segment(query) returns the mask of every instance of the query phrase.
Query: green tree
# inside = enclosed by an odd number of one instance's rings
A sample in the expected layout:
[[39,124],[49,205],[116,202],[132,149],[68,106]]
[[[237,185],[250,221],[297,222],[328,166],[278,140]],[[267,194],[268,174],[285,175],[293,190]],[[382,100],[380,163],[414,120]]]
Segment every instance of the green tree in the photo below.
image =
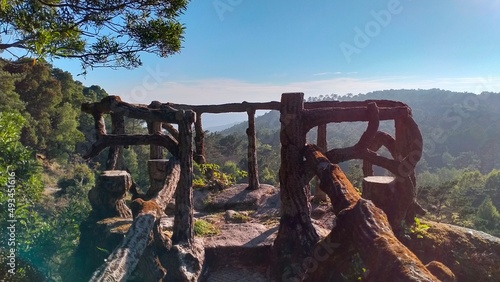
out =
[[20,100],[19,96],[15,91],[15,81],[17,77],[16,75],[4,70],[3,67],[8,63],[0,58],[0,111],[4,112],[5,111],[16,111],[20,112],[20,111],[24,110],[24,103]]
[[[43,189],[42,183],[40,181],[40,166],[36,161],[31,151],[21,144],[20,139],[21,129],[26,121],[19,113],[9,112],[0,112],[0,181],[3,187],[5,187],[8,179],[8,172],[15,172],[17,190],[21,193],[15,194],[20,205],[30,205],[40,200]],[[2,209],[3,213],[7,209]]]
[[500,233],[498,229],[500,226],[500,214],[496,208],[493,204],[491,199],[488,196],[479,207],[477,213],[477,217],[475,223],[477,229],[485,231],[494,235],[499,235]]
[[222,155],[226,156],[232,156],[238,149],[243,141],[243,138],[234,134],[230,135],[228,135],[221,138],[218,143],[220,151],[221,151]]
[[[71,74],[46,64],[27,65],[23,63],[25,59],[18,62],[10,62],[5,64],[3,69],[15,77],[14,90],[22,108],[21,112],[27,120],[21,138],[22,143],[51,158],[56,158],[60,161],[67,161],[68,157],[75,153],[75,145],[83,140],[83,134],[77,130],[79,121],[80,109],[81,102],[85,99],[81,83],[73,80]],[[6,107],[17,104],[12,100],[4,102]]]
[[47,156],[53,158],[57,158],[60,163],[66,161],[70,155],[74,153],[76,144],[79,142],[83,141],[83,133],[77,130],[78,122],[76,117],[80,114],[66,102],[62,106],[58,107],[52,120],[52,129],[51,135],[47,138],[50,143],[49,144],[47,152]]
[[454,207],[450,206],[450,197],[452,189],[456,186],[457,181],[455,180],[453,181],[448,181],[441,183],[437,186],[429,186],[421,187],[418,197],[419,203],[421,203],[425,209],[427,209],[432,214],[428,215],[431,219],[450,223],[453,218]]
[[45,202],[38,204],[38,210],[43,211],[43,219],[46,224],[46,228],[38,236],[35,244],[26,252],[26,256],[29,257],[31,262],[49,276],[51,281],[66,281],[60,277],[72,270],[68,265],[72,254],[75,250],[78,244],[80,235],[79,225],[88,215],[91,209],[90,205],[87,199],[88,192],[95,185],[95,171],[91,170],[80,158],[75,158],[64,167],[64,176],[59,180],[57,184],[62,190],[53,196],[54,198],[49,197],[45,198]]
[[46,151],[48,144],[47,137],[51,135],[53,129],[51,121],[51,117],[55,116],[57,106],[62,100],[61,86],[58,80],[51,76],[51,69],[48,65],[42,64],[38,64],[33,66],[23,64],[21,60],[19,63],[11,64],[6,68],[12,73],[17,73],[22,76],[15,84],[15,91],[19,94],[20,98],[25,104],[26,110],[23,114],[28,121],[23,131],[22,139],[22,143],[33,148],[38,151]]
[[62,99],[62,103],[70,103],[73,109],[80,109],[81,105],[85,98],[83,91],[84,87],[81,82],[74,80],[72,75],[68,72],[64,71],[60,69],[54,68],[51,72],[53,77],[59,81],[61,85]]
[[456,208],[459,216],[463,219],[467,219],[474,215],[478,207],[484,200],[485,196],[484,192],[485,178],[486,177],[476,170],[472,171],[465,172],[459,177],[457,183],[451,191],[450,198],[450,205]]
[[98,1],[92,0],[79,1],[71,0],[1,0],[0,5],[0,22],[2,22],[1,37],[6,42],[0,42],[0,50],[8,50],[15,54],[15,49],[34,57],[76,58],[80,60],[84,69],[91,67],[121,67],[132,68],[140,65],[139,52],[148,52],[165,57],[180,51],[184,28],[178,19],[187,6],[188,0],[102,0]]
[[495,207],[500,207],[500,170],[498,169],[494,169],[496,170],[493,170],[487,175],[485,184],[484,189],[486,194],[490,197],[491,197],[492,202]]
[[[266,184],[277,185],[279,181],[278,173],[280,166],[280,162],[279,147],[274,147],[269,144],[264,144],[258,141],[257,146],[258,165],[259,171],[259,181]],[[245,160],[246,163],[246,157]]]
[[128,149],[124,149],[123,151],[124,165],[130,172],[132,176],[133,180],[137,182],[139,178],[139,168],[137,154],[134,149],[129,147]]
[[[16,250],[16,256],[23,262],[24,266],[17,270],[21,278],[27,271],[32,267],[26,264],[26,260],[30,261],[29,252],[36,244],[38,239],[43,232],[48,228],[48,224],[44,222],[35,210],[34,205],[39,202],[42,196],[43,188],[41,181],[41,170],[34,157],[32,152],[21,144],[20,140],[21,130],[26,121],[19,113],[11,112],[0,112],[0,186],[9,188],[0,190],[0,215],[3,220],[0,223],[1,230],[7,230],[7,226],[15,225],[15,240],[13,245],[7,232],[0,232],[0,246],[7,246]],[[7,219],[15,220],[15,222],[8,222]]]
[[[193,169],[194,167],[194,186],[199,188],[203,187],[212,189],[221,190],[230,186],[234,184],[237,177],[247,177],[246,172],[238,170],[235,175],[225,173],[218,164],[210,163],[206,163],[204,164],[194,164]],[[228,164],[225,170],[230,170],[230,168],[235,166]]]
[[235,183],[239,183],[248,181],[247,180],[247,176],[248,176],[247,172],[238,168],[237,164],[232,161],[227,161],[220,167],[221,172],[231,176],[232,177],[233,177]]
[[[33,273],[33,268],[39,271],[52,280],[61,281],[59,277],[59,268],[75,249],[79,238],[79,223],[88,215],[90,208],[86,195],[95,182],[94,172],[78,159],[68,164],[65,173],[65,178],[58,183],[63,190],[56,205],[45,197],[42,198],[43,186],[41,182],[41,167],[36,163],[33,153],[19,142],[21,129],[25,120],[19,113],[2,113],[0,117],[0,185],[5,188],[9,180],[10,173],[15,173],[15,194],[10,196],[8,190],[0,189],[0,216],[6,219],[11,218],[11,209],[8,205],[13,195],[15,201],[15,211],[13,211],[16,221],[16,255],[20,262],[16,276],[19,280],[12,281],[43,281],[47,280],[40,277],[40,273]],[[8,233],[3,231],[0,235],[0,246],[8,246]],[[7,221],[3,219],[0,223],[1,230],[6,230]],[[49,205],[42,201],[50,201]],[[35,279],[32,275],[39,275]],[[9,277],[5,281],[11,281]]]

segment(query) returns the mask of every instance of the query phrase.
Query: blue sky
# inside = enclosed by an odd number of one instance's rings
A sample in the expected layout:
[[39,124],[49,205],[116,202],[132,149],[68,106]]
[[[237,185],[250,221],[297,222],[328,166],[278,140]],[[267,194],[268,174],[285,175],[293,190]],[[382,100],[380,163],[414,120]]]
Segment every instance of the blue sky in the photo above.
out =
[[[327,94],[364,93],[375,90],[409,88],[437,88],[478,93],[485,91],[500,92],[500,1],[494,0],[320,0],[311,1],[259,0],[192,0],[182,18],[186,31],[182,52],[169,58],[160,58],[146,54],[142,56],[144,66],[133,70],[94,69],[84,77],[75,77],[87,85],[99,84],[110,93],[132,103],[148,103],[152,100],[194,104],[212,104],[230,102],[279,100],[282,92],[304,92],[306,97]],[[80,70],[78,61],[55,60],[54,65],[77,75]]]

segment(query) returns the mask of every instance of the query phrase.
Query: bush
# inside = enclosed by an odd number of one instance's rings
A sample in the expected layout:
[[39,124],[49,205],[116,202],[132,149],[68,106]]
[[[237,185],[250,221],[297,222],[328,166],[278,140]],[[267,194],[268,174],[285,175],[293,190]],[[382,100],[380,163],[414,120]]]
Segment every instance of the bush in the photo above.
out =
[[233,170],[236,165],[233,166],[230,161],[228,164],[224,167],[226,171],[230,172],[233,171],[233,173],[229,174],[223,171],[219,165],[213,163],[201,164],[202,165],[194,164],[194,173],[193,186],[196,188],[207,188],[221,190],[230,186],[236,183],[237,179],[242,179],[247,173],[238,169]]

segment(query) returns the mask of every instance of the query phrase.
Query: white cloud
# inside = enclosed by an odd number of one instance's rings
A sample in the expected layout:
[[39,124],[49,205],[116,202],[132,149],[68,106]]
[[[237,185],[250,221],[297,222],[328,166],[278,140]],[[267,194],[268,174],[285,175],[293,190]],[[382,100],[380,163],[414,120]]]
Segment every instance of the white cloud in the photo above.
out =
[[312,75],[314,76],[322,76],[327,75],[332,73],[330,72],[319,72],[321,73],[316,73]]
[[413,77],[392,77],[363,79],[348,77],[338,77],[336,78],[295,82],[283,84],[257,83],[252,83],[239,80],[221,78],[215,79],[192,80],[165,82],[153,89],[139,86],[121,93],[122,100],[134,103],[148,103],[153,100],[164,102],[180,103],[197,105],[202,104],[216,104],[240,102],[244,101],[253,102],[279,101],[282,93],[291,92],[304,92],[306,97],[335,93],[339,95],[365,93],[372,91],[390,89],[423,89],[438,88],[460,92],[465,91],[479,93],[483,91],[500,92],[500,77],[477,77],[455,78],[421,79]]

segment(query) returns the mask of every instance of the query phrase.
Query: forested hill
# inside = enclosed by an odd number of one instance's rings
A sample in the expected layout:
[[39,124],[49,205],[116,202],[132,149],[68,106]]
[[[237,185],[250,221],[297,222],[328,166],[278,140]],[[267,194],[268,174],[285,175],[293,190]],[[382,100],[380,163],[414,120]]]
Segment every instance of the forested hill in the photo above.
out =
[[[339,100],[344,101],[379,99],[385,99],[401,101],[409,105],[412,109],[414,117],[419,126],[424,138],[424,157],[420,165],[426,169],[434,169],[444,167],[479,169],[482,173],[487,173],[495,168],[500,168],[500,100],[500,93],[483,93],[479,95],[468,93],[460,93],[437,89],[428,90],[388,90],[372,92],[366,94],[339,96],[334,94],[310,98],[307,101]],[[364,123],[329,125],[328,142],[330,148],[349,145],[354,143],[366,127]],[[256,128],[267,136],[270,132],[279,133],[279,112],[272,111],[256,118]],[[223,134],[244,133],[247,126],[245,122],[221,132]],[[385,130],[391,130],[392,123],[382,123],[381,127]],[[315,136],[311,134],[311,139]]]

